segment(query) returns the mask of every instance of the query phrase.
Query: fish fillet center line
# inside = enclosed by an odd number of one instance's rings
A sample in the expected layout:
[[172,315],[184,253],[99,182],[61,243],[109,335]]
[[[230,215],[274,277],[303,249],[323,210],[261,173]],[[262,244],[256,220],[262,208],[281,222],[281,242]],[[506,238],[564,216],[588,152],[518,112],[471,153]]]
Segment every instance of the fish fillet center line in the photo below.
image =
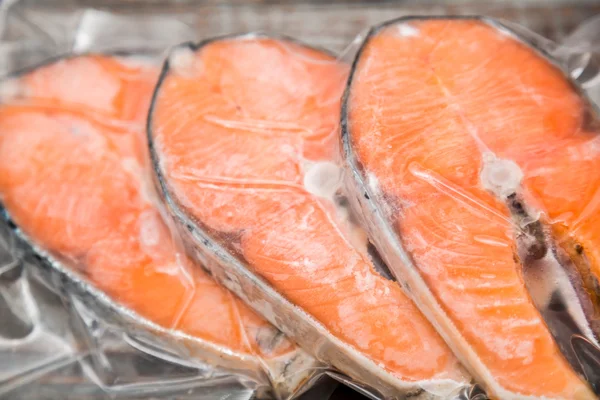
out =
[[447,106],[449,110],[455,112],[465,127],[467,132],[475,142],[481,153],[483,164],[480,175],[480,179],[482,186],[503,201],[511,194],[517,192],[523,177],[523,174],[519,166],[512,160],[500,159],[496,155],[484,142],[479,136],[478,129],[466,116],[462,110],[456,97],[450,91],[439,76],[435,73],[435,69],[431,68],[432,73],[440,90],[447,100]]
[[[480,182],[484,189],[506,204],[510,213],[513,217],[512,225],[516,235],[515,239],[521,260],[527,289],[544,319],[551,308],[551,299],[557,295],[565,300],[566,312],[576,325],[570,334],[582,334],[596,344],[595,337],[587,322],[586,317],[576,293],[566,274],[565,268],[556,258],[549,246],[544,258],[531,261],[528,253],[532,251],[540,240],[529,232],[528,225],[541,224],[540,218],[542,213],[527,207],[521,210],[517,210],[510,206],[511,200],[517,197],[522,190],[521,183],[524,177],[523,172],[517,163],[512,160],[499,158],[484,142],[479,135],[479,129],[467,118],[458,101],[432,67],[431,71],[440,90],[447,102],[447,109],[455,113],[464,125],[466,131],[476,144],[481,153],[482,165],[479,176]],[[459,201],[466,206],[474,205],[478,208],[496,215],[498,213],[480,202],[474,201],[449,185],[444,184],[442,180],[431,175],[433,171],[423,171],[411,164],[411,172],[441,190],[450,189]],[[561,333],[556,330],[556,317],[552,316],[549,321],[545,321],[556,341],[564,340]],[[554,238],[545,234],[542,241],[553,242]]]

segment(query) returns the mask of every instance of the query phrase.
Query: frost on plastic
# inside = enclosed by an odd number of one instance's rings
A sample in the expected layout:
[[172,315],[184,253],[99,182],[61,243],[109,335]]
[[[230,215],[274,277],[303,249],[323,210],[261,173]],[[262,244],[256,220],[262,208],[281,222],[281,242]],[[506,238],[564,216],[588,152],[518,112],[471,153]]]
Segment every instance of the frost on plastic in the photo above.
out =
[[[147,392],[157,396],[181,392],[199,399],[224,393],[241,398],[260,396],[293,397],[306,389],[319,364],[226,290],[216,284],[203,269],[186,254],[156,198],[146,151],[145,122],[151,95],[158,76],[157,56],[168,43],[179,42],[192,35],[186,26],[172,19],[114,16],[104,12],[79,10],[78,29],[63,37],[55,37],[51,60],[36,59],[33,65],[25,50],[6,55],[11,59],[5,67],[9,77],[2,81],[0,112],[3,127],[0,196],[9,228],[1,238],[7,241],[2,252],[2,296],[6,317],[0,347],[3,352],[0,391],[22,399],[31,394],[30,382],[39,382],[43,390],[59,390],[61,375],[72,373],[87,390],[134,398]],[[145,373],[142,359],[155,359],[157,365],[151,375]],[[158,40],[147,33],[168,32]],[[39,23],[40,29],[53,30],[52,24]],[[67,313],[58,306],[57,298],[69,309]],[[37,15],[27,9],[17,15]],[[37,291],[41,281],[49,288]],[[107,47],[117,40],[119,49]],[[45,295],[54,298],[51,306]],[[5,363],[5,355],[15,362]],[[9,19],[4,22],[20,25]]]
[[[600,125],[594,98],[598,38],[581,33],[594,31],[598,21],[591,21],[559,45],[517,27],[482,18],[413,18],[394,20],[372,29],[360,47],[343,102],[342,137],[347,171],[345,185],[350,203],[369,232],[369,236],[396,277],[474,376],[493,395],[502,398],[594,398],[598,387],[598,365],[598,325],[600,264],[598,236],[598,168],[600,160],[596,145]],[[572,44],[575,36],[581,48]]]
[[338,118],[340,102],[349,67],[326,52],[305,46],[291,39],[255,34],[214,39],[173,49],[165,66],[153,100],[148,126],[155,171],[168,207],[194,257],[202,261],[216,278],[311,353],[351,378],[343,378],[374,398],[410,396],[414,398],[468,398],[473,391],[468,378],[449,349],[424,317],[369,255],[367,239],[349,211],[340,185],[342,176],[338,159]]

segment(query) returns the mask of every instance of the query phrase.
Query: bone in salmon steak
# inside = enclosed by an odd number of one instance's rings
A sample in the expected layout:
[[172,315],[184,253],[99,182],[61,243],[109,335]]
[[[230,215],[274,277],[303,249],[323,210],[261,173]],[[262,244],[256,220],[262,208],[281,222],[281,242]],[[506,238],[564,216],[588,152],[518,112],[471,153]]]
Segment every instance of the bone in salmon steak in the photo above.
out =
[[199,257],[212,259],[211,270],[224,283],[310,352],[351,376],[392,396],[445,397],[467,386],[467,380],[452,353],[396,283],[378,274],[369,258],[364,234],[353,228],[344,210],[336,205],[336,190],[340,184],[339,168],[333,161],[337,152],[339,111],[341,96],[349,68],[339,63],[330,55],[286,39],[247,35],[214,40],[196,45],[183,45],[173,51],[163,71],[150,114],[148,128],[157,173],[174,216],[195,246]]
[[151,182],[144,124],[159,69],[155,66],[124,58],[101,55],[88,55],[62,59],[34,69],[3,83],[0,111],[0,196],[8,213],[33,242],[66,260],[119,303],[167,330],[160,335],[184,342],[190,355],[198,348],[202,360],[257,375],[266,383],[271,376],[278,395],[285,396],[294,391],[315,361],[286,340],[283,335],[209,277],[199,265],[195,265],[184,255],[162,217]]
[[596,341],[597,310],[600,232],[597,212],[600,184],[597,130],[589,123],[596,120],[585,99],[560,69],[534,48],[495,22],[479,19],[409,18],[393,21],[373,29],[360,50],[347,89],[342,117],[344,153],[351,172],[348,181],[355,209],[363,211],[363,219],[375,243],[397,278],[409,286],[416,302],[469,369],[498,398],[594,398],[581,373],[570,340],[576,332]]

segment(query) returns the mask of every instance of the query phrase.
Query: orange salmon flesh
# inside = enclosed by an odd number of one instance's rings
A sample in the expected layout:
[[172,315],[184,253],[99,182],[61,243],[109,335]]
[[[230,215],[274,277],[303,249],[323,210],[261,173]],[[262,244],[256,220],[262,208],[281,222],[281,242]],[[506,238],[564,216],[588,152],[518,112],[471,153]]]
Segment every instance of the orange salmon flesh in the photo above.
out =
[[[392,267],[401,281],[410,275],[409,269],[417,271],[424,284],[420,287],[412,286],[416,301],[441,330],[459,357],[490,392],[501,398],[595,398],[588,387],[565,360],[530,296],[522,275],[524,261],[517,252],[517,240],[527,236],[517,227],[509,205],[539,211],[545,235],[563,235],[561,246],[573,246],[565,253],[586,252],[592,274],[600,274],[600,193],[598,131],[591,128],[589,106],[563,72],[534,49],[500,29],[478,19],[407,19],[381,26],[364,42],[348,87],[345,108],[345,134],[365,182],[412,265]],[[424,305],[431,295],[442,311]]]
[[[239,37],[208,42],[200,47],[180,47],[174,51],[155,96],[149,127],[161,174],[178,205],[216,240],[222,242],[257,275],[324,326],[327,331],[371,360],[379,367],[404,382],[452,380],[461,384],[468,382],[451,351],[396,283],[383,277],[375,270],[366,250],[366,241],[358,240],[342,210],[335,206],[335,193],[319,192],[319,184],[310,179],[330,181],[317,171],[335,171],[340,103],[349,68],[325,53],[290,41],[264,37]],[[334,365],[343,371],[345,365]]]
[[16,90],[0,107],[0,196],[6,208],[19,227],[44,248],[69,260],[96,285],[119,302],[163,327],[175,329],[237,353],[272,357],[292,351],[294,346],[283,338],[270,349],[259,345],[258,338],[267,330],[274,336],[281,336],[274,328],[210,278],[198,265],[194,265],[179,249],[158,208],[151,183],[144,125],[153,90],[159,72],[156,67],[111,56],[89,55],[59,60],[14,79],[10,84]]

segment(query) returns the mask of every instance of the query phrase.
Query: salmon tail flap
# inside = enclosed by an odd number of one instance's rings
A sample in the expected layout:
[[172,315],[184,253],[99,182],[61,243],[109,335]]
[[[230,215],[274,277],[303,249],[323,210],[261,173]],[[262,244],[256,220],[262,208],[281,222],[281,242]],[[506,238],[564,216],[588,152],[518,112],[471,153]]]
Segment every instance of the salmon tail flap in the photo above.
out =
[[104,321],[121,327],[137,345],[154,355],[210,371],[220,379],[227,372],[238,376],[259,395],[288,399],[308,386],[309,378],[319,372],[319,363],[210,277],[200,264],[189,259],[156,194],[147,150],[145,123],[153,90],[159,74],[159,68],[152,60],[133,55],[85,54],[60,58],[12,76],[2,82],[0,112],[0,196],[5,214],[12,226],[40,263],[38,272],[47,283],[59,282],[68,294],[75,297],[74,305],[92,311]]
[[157,184],[191,254],[205,266],[213,276],[319,360],[338,369],[355,381],[377,391],[379,397],[466,399],[474,392],[469,378],[442,339],[377,261],[364,232],[356,226],[345,205],[339,159],[339,109],[349,67],[327,52],[307,46],[288,38],[252,34],[218,38],[195,44],[183,44],[173,49],[164,65],[152,102],[147,128]]
[[598,341],[600,333],[600,158],[598,113],[577,84],[569,78],[563,62],[552,58],[528,38],[498,22],[483,18],[412,17],[395,20],[373,28],[363,43],[354,62],[343,101],[341,131],[346,170],[344,186],[349,194],[349,202],[391,271],[475,379],[492,395],[502,399],[593,399],[598,388]]

